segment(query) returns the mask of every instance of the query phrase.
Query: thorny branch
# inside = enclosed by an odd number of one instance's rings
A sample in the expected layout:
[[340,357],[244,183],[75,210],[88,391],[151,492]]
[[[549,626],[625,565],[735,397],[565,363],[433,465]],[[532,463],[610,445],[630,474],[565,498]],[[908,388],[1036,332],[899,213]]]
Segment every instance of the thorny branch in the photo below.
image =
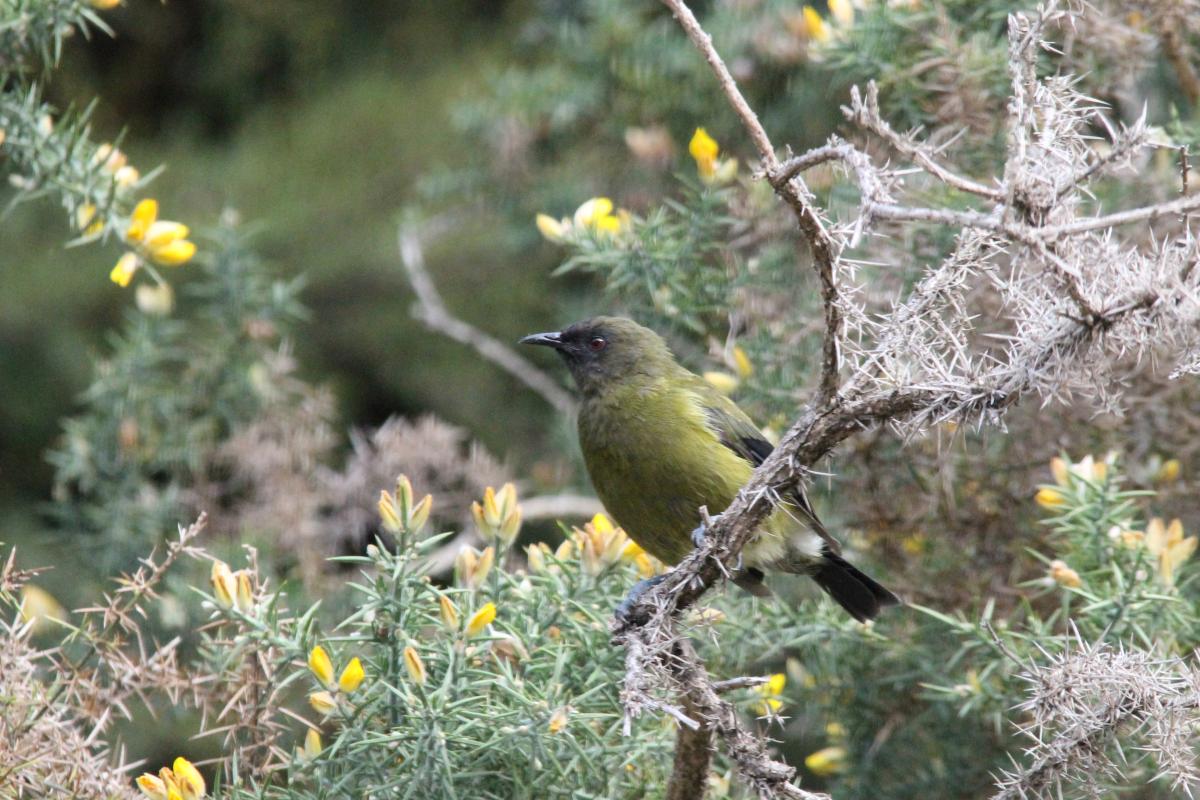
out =
[[[622,698],[630,719],[649,709],[667,710],[701,726],[681,725],[673,786],[691,786],[692,796],[703,797],[708,761],[690,756],[711,735],[761,798],[814,796],[793,785],[794,769],[771,758],[764,741],[741,726],[733,706],[721,698],[681,627],[679,614],[731,571],[740,551],[786,490],[806,477],[809,468],[854,434],[886,424],[912,436],[938,421],[995,422],[1026,394],[1053,401],[1080,391],[1109,404],[1122,358],[1172,351],[1179,373],[1200,372],[1200,304],[1195,273],[1196,243],[1178,218],[1200,207],[1200,194],[1155,205],[1089,216],[1088,182],[1125,166],[1147,144],[1143,120],[1115,133],[1092,101],[1076,92],[1069,77],[1038,78],[1035,68],[1046,24],[1071,17],[1051,3],[1031,15],[1015,14],[1009,21],[1011,94],[1005,167],[994,186],[964,177],[943,163],[942,153],[911,134],[897,134],[880,115],[875,87],[853,92],[846,114],[863,132],[881,139],[929,181],[973,196],[981,209],[913,207],[896,199],[898,172],[876,166],[864,152],[840,139],[783,162],[701,25],[682,0],[663,0],[708,64],[759,153],[765,178],[793,212],[811,252],[821,287],[826,324],[823,363],[815,397],[728,508],[712,524],[705,542],[644,596],[613,640],[626,648],[626,675]],[[923,277],[887,311],[871,316],[855,305],[854,290],[840,290],[833,277],[842,252],[884,225],[931,223],[959,228],[956,246],[941,263],[925,266]],[[830,160],[844,165],[860,191],[860,211],[854,222],[830,226],[799,174]],[[969,293],[987,290],[1001,299],[1005,315],[979,336]],[[1164,227],[1144,250],[1121,239],[1115,227],[1156,222]],[[1097,123],[1111,133],[1111,153],[1098,157],[1090,146],[1087,125]],[[845,363],[849,377],[839,388],[839,367]]]

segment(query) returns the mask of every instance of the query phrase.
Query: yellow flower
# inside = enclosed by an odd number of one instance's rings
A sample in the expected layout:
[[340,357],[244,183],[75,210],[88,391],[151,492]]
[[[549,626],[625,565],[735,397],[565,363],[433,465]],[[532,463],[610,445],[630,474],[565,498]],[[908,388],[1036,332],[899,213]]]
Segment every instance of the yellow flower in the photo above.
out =
[[130,223],[126,231],[126,240],[135,243],[141,243],[150,227],[156,220],[158,212],[158,202],[152,198],[147,198],[140,201],[136,206],[131,216]]
[[782,673],[775,673],[768,678],[767,682],[754,688],[754,692],[762,698],[756,703],[755,707],[759,714],[763,715],[778,712],[783,704],[781,697],[786,684],[786,675]]
[[326,715],[333,713],[337,707],[337,700],[329,691],[318,691],[309,694],[308,698],[311,706],[315,710],[319,713]]
[[353,657],[339,676],[338,683],[338,688],[343,692],[348,694],[354,692],[361,684],[365,677],[365,673],[360,660],[358,657]]
[[120,258],[110,273],[110,279],[115,283],[124,288],[128,286],[137,270],[141,267],[141,261],[137,255],[131,252],[126,252]]
[[567,727],[570,710],[569,706],[561,706],[553,712],[548,723],[548,729],[551,734],[558,734]]
[[705,128],[699,127],[695,131],[689,143],[689,153],[696,163],[698,173],[702,179],[711,179],[715,173],[716,160],[719,154],[719,145],[707,132]]
[[417,650],[411,646],[406,646],[403,652],[404,663],[410,678],[413,682],[419,685],[424,685],[426,681],[426,670],[422,660]]
[[826,736],[831,739],[844,739],[847,733],[845,728],[839,721],[832,721],[826,724],[825,729]]
[[819,43],[824,43],[829,41],[831,37],[831,31],[820,15],[813,7],[806,5],[802,10],[805,27],[807,35],[810,39]]
[[152,800],[167,800],[168,796],[168,789],[164,781],[156,775],[149,773],[144,773],[136,779],[137,786],[146,796]]
[[854,20],[854,9],[850,0],[828,0],[827,5],[832,16],[839,25],[844,28],[849,28],[853,26]]
[[1196,536],[1184,537],[1184,530],[1180,519],[1173,519],[1169,525],[1164,525],[1162,518],[1155,517],[1149,522],[1145,535],[1145,544],[1150,553],[1159,559],[1158,572],[1167,586],[1174,586],[1175,576],[1177,569],[1194,554],[1197,548],[1198,541]]
[[230,608],[234,603],[238,590],[236,578],[226,563],[220,560],[214,560],[211,571],[210,578],[214,592],[214,596],[220,606]]
[[576,226],[582,228],[592,228],[598,220],[611,214],[614,207],[611,199],[604,197],[596,197],[586,201],[578,207],[574,214],[573,221]]
[[88,0],[89,4],[94,8],[101,10],[110,10],[118,6],[123,0]]
[[184,800],[197,800],[204,795],[206,788],[205,782],[199,770],[190,762],[182,757],[176,757],[172,769],[176,783]]
[[44,589],[32,584],[26,584],[21,591],[20,613],[23,620],[31,624],[34,633],[40,633],[53,627],[52,620],[67,620],[68,613],[55,597]]
[[1058,489],[1050,487],[1044,487],[1039,490],[1035,496],[1035,500],[1038,505],[1051,510],[1060,508],[1067,504],[1067,499],[1063,492]]
[[439,595],[439,614],[442,622],[448,631],[454,632],[458,630],[459,617],[458,612],[454,604],[447,595]]
[[718,371],[706,371],[701,374],[705,381],[722,394],[727,395],[731,395],[737,388],[739,384],[738,378],[726,372]]
[[629,542],[629,538],[621,528],[615,527],[605,514],[597,514],[582,529],[573,527],[572,536],[575,546],[579,551],[581,563],[585,572],[590,575],[597,575],[609,566],[621,560]]
[[158,211],[157,201],[151,198],[145,198],[136,205],[125,233],[126,240],[137,246],[140,255],[164,266],[176,266],[184,264],[194,256],[196,249],[194,244],[185,238],[190,232],[187,226],[177,222],[157,219]]
[[490,546],[480,552],[469,546],[464,545],[455,560],[455,570],[458,582],[469,589],[478,589],[486,579],[493,566],[495,553],[494,548]]
[[627,214],[618,211],[618,215],[613,215],[613,203],[608,197],[597,197],[584,202],[576,211],[573,217],[573,226],[581,230],[590,230],[597,233],[613,234],[618,233],[622,226],[622,217]]
[[1062,586],[1072,588],[1077,588],[1082,585],[1082,581],[1078,573],[1063,561],[1057,559],[1052,561],[1049,567],[1049,575],[1056,583]]
[[414,493],[408,477],[402,474],[397,480],[395,495],[382,490],[378,506],[384,528],[394,534],[405,532],[416,534],[424,527],[428,520],[432,507],[432,496],[428,494],[414,505]]
[[570,220],[558,220],[544,213],[538,213],[535,218],[535,223],[538,230],[545,239],[554,243],[559,243],[563,241],[570,230]]
[[512,483],[506,483],[498,493],[490,486],[486,488],[482,504],[473,501],[471,509],[477,528],[485,538],[498,540],[505,545],[510,544],[516,537],[521,526],[522,514],[517,498],[515,487]]
[[735,368],[739,377],[743,379],[750,377],[754,370],[753,365],[743,348],[735,345],[732,349],[732,356]]
[[306,733],[304,743],[303,753],[305,757],[310,760],[319,755],[323,748],[322,741],[319,732],[315,729],[309,728]]
[[127,158],[124,153],[110,143],[106,142],[98,146],[93,156],[92,163],[96,165],[102,165],[103,169],[111,174],[115,174],[121,167],[125,166],[127,162]]
[[334,668],[330,658],[322,646],[317,645],[309,652],[308,665],[311,671],[321,684],[329,687],[333,685],[334,675]]
[[489,602],[481,608],[469,619],[466,629],[466,636],[471,637],[477,635],[483,631],[495,620],[497,612],[494,603]]
[[805,766],[813,773],[818,776],[825,777],[844,771],[845,767],[846,752],[844,748],[835,746],[830,746],[814,752],[805,758]]
[[1075,464],[1058,457],[1052,458],[1050,466],[1056,483],[1063,487],[1069,487],[1073,476],[1090,482],[1101,483],[1107,478],[1108,462],[1104,460],[1096,460],[1092,455],[1088,455]]

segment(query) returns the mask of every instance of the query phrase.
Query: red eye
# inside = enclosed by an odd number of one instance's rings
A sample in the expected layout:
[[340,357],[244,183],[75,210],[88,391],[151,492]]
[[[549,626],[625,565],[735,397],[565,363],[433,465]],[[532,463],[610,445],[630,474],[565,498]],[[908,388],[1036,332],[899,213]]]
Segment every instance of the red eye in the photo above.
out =
[[595,352],[603,350],[607,345],[607,340],[601,337],[595,337],[590,340],[589,345],[590,349]]

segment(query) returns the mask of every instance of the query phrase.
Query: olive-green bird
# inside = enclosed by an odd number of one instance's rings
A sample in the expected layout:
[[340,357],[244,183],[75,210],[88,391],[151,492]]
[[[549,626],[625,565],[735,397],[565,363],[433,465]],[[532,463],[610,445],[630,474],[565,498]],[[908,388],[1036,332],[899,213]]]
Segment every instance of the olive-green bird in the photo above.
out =
[[[705,505],[713,515],[726,509],[754,470],[774,449],[740,407],[701,378],[678,364],[661,336],[627,318],[597,317],[576,323],[561,331],[527,336],[520,343],[553,347],[565,361],[583,398],[578,417],[579,440],[589,474],[602,504],[634,540],[649,553],[671,565],[683,559],[703,536],[698,508]],[[769,594],[763,583],[764,569],[807,575],[860,622],[876,617],[882,607],[899,602],[895,595],[840,557],[838,544],[819,522],[801,489],[775,510],[744,550],[736,583],[754,594]],[[651,584],[644,582],[633,590],[623,609]]]

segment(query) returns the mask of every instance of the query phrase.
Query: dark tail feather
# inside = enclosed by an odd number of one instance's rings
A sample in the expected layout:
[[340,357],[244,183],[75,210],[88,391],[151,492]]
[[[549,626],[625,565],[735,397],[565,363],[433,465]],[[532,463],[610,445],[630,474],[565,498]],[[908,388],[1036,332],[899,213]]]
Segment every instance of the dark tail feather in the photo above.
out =
[[899,604],[900,600],[886,588],[839,556],[825,549],[820,565],[811,575],[821,588],[858,621],[863,622],[875,618],[883,607]]

